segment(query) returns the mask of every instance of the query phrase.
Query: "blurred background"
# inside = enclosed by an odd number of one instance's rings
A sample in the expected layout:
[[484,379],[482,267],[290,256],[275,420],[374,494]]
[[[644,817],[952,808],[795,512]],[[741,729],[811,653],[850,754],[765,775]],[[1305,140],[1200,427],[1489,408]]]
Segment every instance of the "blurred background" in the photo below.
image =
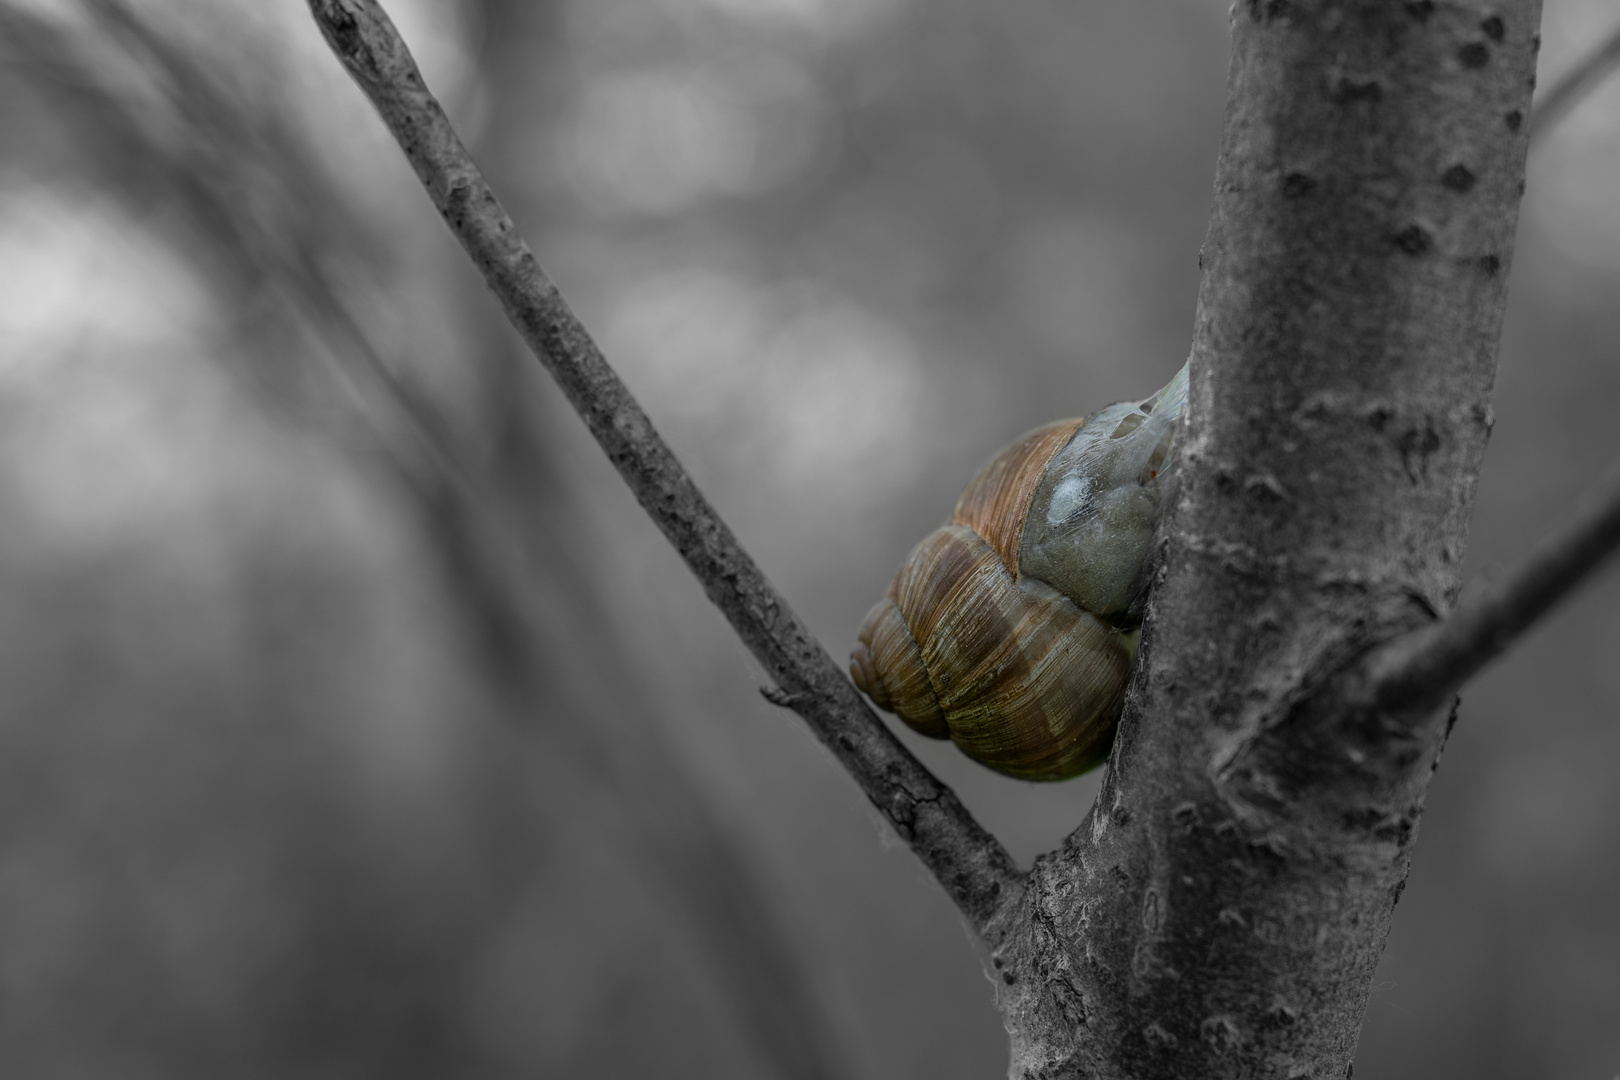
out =
[[[983,1077],[1003,1075],[1007,1055],[982,957],[946,899],[794,717],[758,697],[762,677],[511,332],[296,0],[0,0],[0,1074],[22,1077]],[[964,481],[995,448],[1036,423],[1158,388],[1186,356],[1222,109],[1228,31],[1223,0],[1056,3],[1046,0],[390,0],[426,75],[554,278],[742,540],[837,656],[913,542],[943,518]],[[1620,1066],[1620,574],[1599,578],[1465,694],[1367,1016],[1357,1075],[1609,1078]],[[1587,98],[1534,152],[1513,275],[1492,446],[1479,493],[1469,574],[1486,578],[1515,559],[1619,454],[1620,78]],[[902,733],[1025,865],[1080,822],[1099,783],[1020,784]],[[1619,16],[1607,0],[1546,0],[1544,85],[1597,45]]]

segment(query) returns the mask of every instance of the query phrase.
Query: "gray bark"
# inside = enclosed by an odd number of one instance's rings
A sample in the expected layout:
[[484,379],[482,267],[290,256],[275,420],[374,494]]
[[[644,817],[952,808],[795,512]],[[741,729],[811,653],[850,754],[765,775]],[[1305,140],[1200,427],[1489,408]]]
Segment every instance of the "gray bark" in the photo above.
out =
[[1086,823],[1033,869],[1021,908],[1006,912],[993,940],[1016,1077],[1337,1077],[1347,1075],[1370,985],[1405,877],[1427,785],[1448,729],[1446,711],[1365,694],[1364,660],[1373,648],[1434,621],[1455,599],[1474,486],[1492,420],[1489,401],[1523,172],[1540,9],[1537,0],[1493,4],[1253,0],[1235,5],[1228,105],[1192,358],[1192,393],[1142,654],[1104,788]]

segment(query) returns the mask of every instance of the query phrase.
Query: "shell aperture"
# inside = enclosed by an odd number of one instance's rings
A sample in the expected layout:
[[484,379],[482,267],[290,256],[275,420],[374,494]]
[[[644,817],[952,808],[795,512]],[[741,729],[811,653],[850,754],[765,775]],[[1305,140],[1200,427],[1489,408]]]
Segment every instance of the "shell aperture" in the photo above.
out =
[[1047,582],[1086,609],[1102,616],[1127,610],[1140,590],[1139,579],[1159,507],[1159,475],[1167,464],[1177,420],[1185,402],[1187,369],[1185,365],[1159,394],[1142,404],[1122,403],[1108,407],[1092,417],[1050,461],[1029,509],[1020,549],[1019,572]]

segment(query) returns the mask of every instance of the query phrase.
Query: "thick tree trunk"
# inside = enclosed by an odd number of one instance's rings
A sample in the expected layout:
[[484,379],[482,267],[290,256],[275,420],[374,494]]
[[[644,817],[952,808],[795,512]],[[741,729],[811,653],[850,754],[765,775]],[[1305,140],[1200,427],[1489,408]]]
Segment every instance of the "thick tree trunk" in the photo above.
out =
[[1358,705],[1347,672],[1375,645],[1444,613],[1456,594],[1472,495],[1491,422],[1489,400],[1526,151],[1540,2],[1248,1],[1235,5],[1228,109],[1193,352],[1190,406],[1171,509],[1161,524],[1158,580],[1130,701],[1099,803],[1062,850],[1038,861],[1019,906],[1005,911],[990,931],[1017,1077],[1344,1077],[1446,728],[1446,716]]

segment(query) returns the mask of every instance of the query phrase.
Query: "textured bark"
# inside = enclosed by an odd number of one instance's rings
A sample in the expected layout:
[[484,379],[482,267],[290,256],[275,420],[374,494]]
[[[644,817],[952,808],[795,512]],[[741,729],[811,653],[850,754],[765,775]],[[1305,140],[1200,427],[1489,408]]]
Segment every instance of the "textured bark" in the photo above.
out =
[[1158,574],[1137,673],[1104,788],[1088,819],[1061,850],[1039,860],[996,956],[1015,1077],[1337,1077],[1346,1075],[1433,768],[1448,728],[1445,714],[1397,700],[1371,706],[1356,692],[1360,663],[1373,647],[1433,622],[1455,599],[1474,485],[1491,423],[1489,400],[1524,163],[1540,4],[1535,0],[1491,4],[1254,0],[1236,5],[1226,121],[1193,351],[1190,405],[1169,512],[1161,523]]

